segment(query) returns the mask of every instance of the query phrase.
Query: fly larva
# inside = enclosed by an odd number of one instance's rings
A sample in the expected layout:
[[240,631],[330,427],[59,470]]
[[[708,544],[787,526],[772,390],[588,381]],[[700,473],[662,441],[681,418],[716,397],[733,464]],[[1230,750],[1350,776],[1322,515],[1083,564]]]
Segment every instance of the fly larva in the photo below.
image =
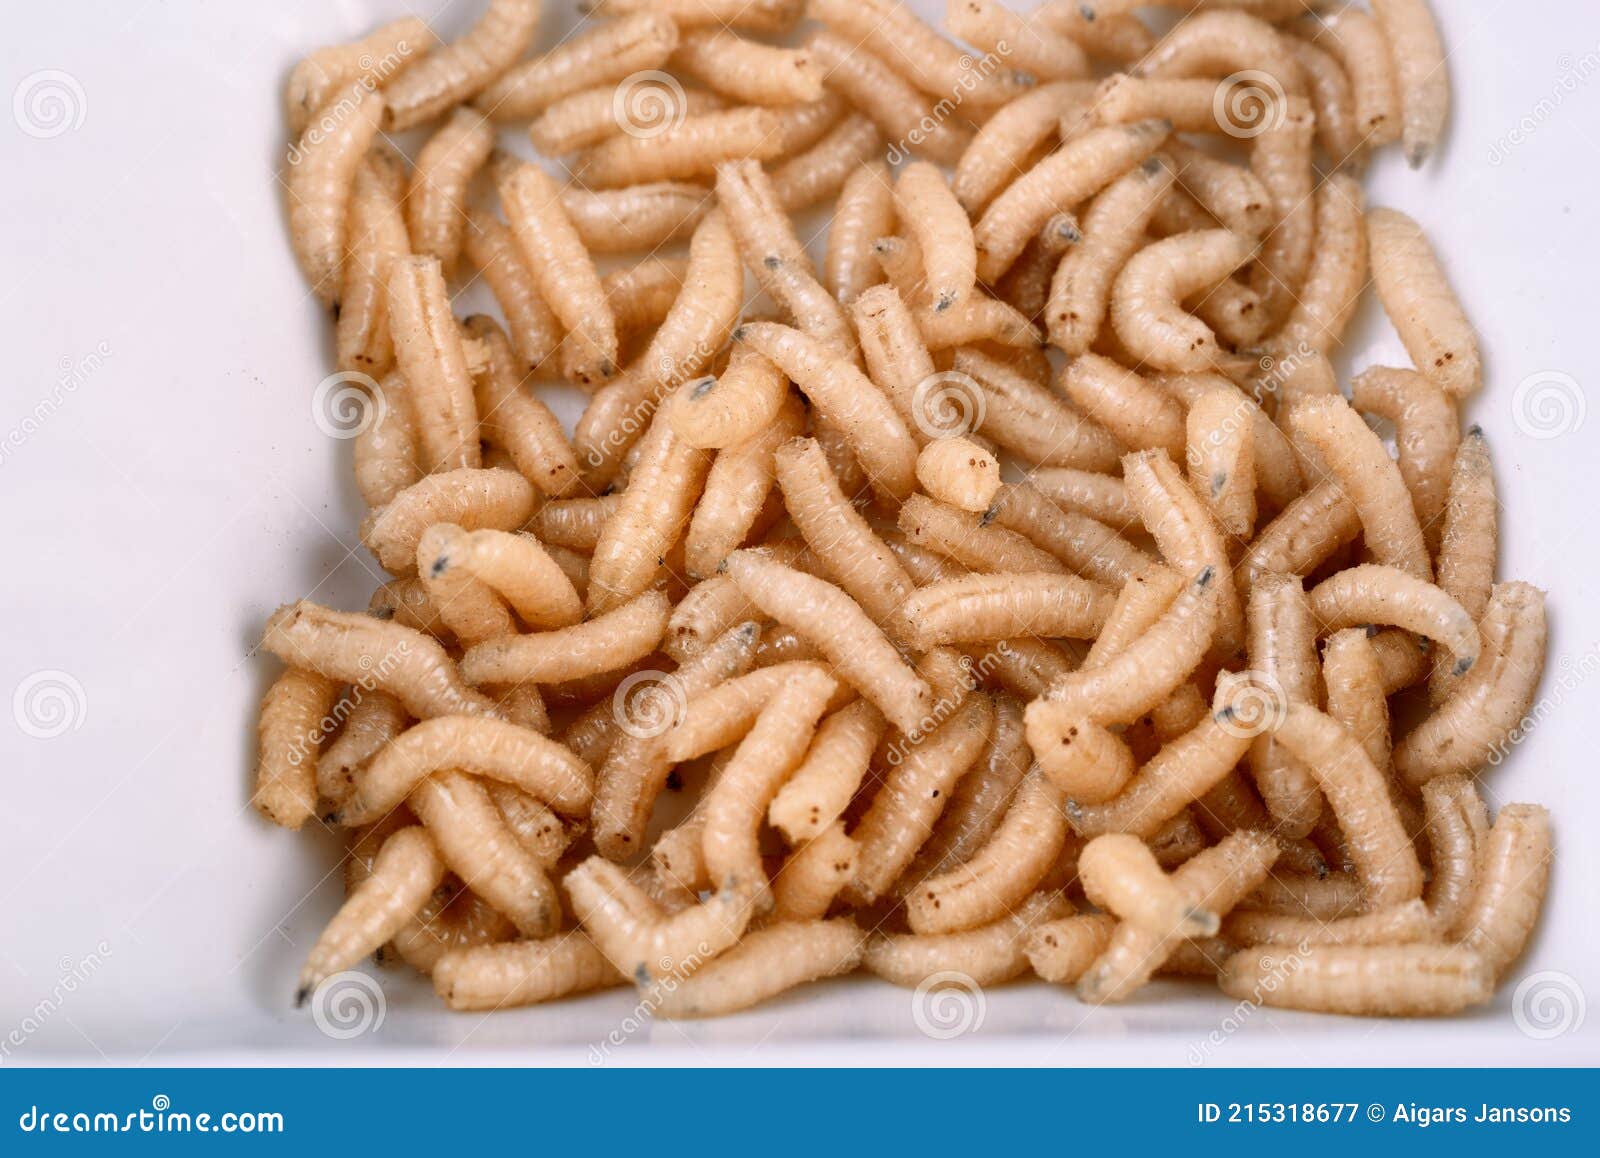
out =
[[1398,626],[1445,646],[1454,657],[1453,673],[1458,676],[1468,673],[1478,657],[1480,644],[1478,629],[1467,612],[1440,588],[1398,569],[1377,564],[1363,564],[1339,572],[1320,583],[1308,593],[1311,608],[1323,632],[1370,624]]
[[446,868],[426,830],[415,824],[404,827],[383,841],[365,880],[352,892],[316,940],[300,972],[295,998],[295,1006],[301,1006],[323,980],[356,964],[388,942],[419,911],[442,882]]
[[1421,227],[1405,213],[1389,208],[1375,208],[1367,214],[1371,274],[1378,297],[1418,370],[1435,381],[1451,396],[1460,400],[1475,393],[1482,387],[1482,368],[1477,336]]
[[906,635],[906,622],[900,608],[915,591],[915,585],[892,553],[843,493],[820,445],[814,439],[794,439],[777,450],[774,464],[786,509],[822,567],[859,604],[864,612],[891,637],[899,639]]
[[527,521],[526,530],[534,534],[543,545],[558,547],[588,555],[592,554],[603,527],[620,506],[622,496],[614,494],[593,498],[575,498],[549,501],[540,506]]
[[588,15],[608,18],[647,13],[668,17],[681,28],[721,27],[750,32],[777,34],[789,32],[804,14],[804,0],[579,0],[578,10]]
[[1192,312],[1229,346],[1237,350],[1247,349],[1260,341],[1269,324],[1261,294],[1235,277],[1229,276],[1190,297]]
[[1426,904],[1419,898],[1391,906],[1373,909],[1366,913],[1327,920],[1311,917],[1297,917],[1258,911],[1236,910],[1224,924],[1224,935],[1239,944],[1252,947],[1262,945],[1360,946],[1406,944],[1436,940],[1440,931]]
[[435,641],[418,631],[358,613],[340,612],[305,601],[281,607],[268,621],[261,646],[294,667],[314,670],[331,679],[377,687],[396,696],[417,719],[456,714],[495,716],[499,713],[490,701],[464,684],[452,660]]
[[531,44],[539,21],[541,6],[538,0],[491,0],[481,17],[461,39],[430,51],[420,63],[389,82],[386,88],[388,104],[383,123],[386,132],[396,132],[414,127],[474,96],[501,78]]
[[767,528],[777,516],[775,451],[802,432],[805,412],[793,394],[767,429],[739,445],[718,451],[684,537],[685,567],[692,578],[713,576],[729,553]]
[[1218,979],[1223,992],[1231,997],[1282,1008],[1360,1016],[1420,1017],[1451,1014],[1490,1000],[1493,988],[1493,973],[1479,955],[1460,947],[1425,943],[1404,945],[1320,946],[1307,953],[1276,947],[1243,949],[1228,959]]
[[1130,645],[1101,666],[1073,672],[1053,686],[1035,710],[1063,719],[1084,718],[1103,725],[1131,723],[1158,705],[1198,667],[1216,633],[1218,595],[1215,569],[1208,566],[1198,573],[1162,616]]
[[569,39],[548,52],[512,66],[479,93],[474,103],[498,122],[529,120],[555,101],[579,91],[602,85],[614,85],[635,73],[662,68],[678,45],[678,27],[665,15],[651,12],[622,16]]
[[1380,771],[1388,772],[1392,749],[1388,706],[1381,667],[1366,630],[1361,627],[1334,632],[1325,643],[1322,668],[1327,712],[1360,740],[1369,757]]
[[[728,680],[689,699],[677,722],[664,736],[667,754],[673,761],[682,763],[735,744],[752,726],[764,706],[791,678],[813,671],[827,672],[824,664],[810,660],[786,660],[763,666],[758,662],[754,671]],[[841,687],[835,693],[829,707],[837,709],[854,698],[854,691]]]
[[1162,370],[1199,371],[1215,366],[1224,357],[1216,335],[1205,323],[1185,310],[1182,301],[1215,285],[1252,258],[1255,248],[1250,241],[1224,229],[1182,234],[1151,244],[1130,258],[1113,283],[1110,311],[1115,332],[1133,356]]
[[567,186],[561,192],[561,206],[591,255],[640,250],[653,251],[689,236],[710,211],[715,201],[708,187],[691,183],[657,182],[632,185],[624,189],[598,190]]
[[1459,774],[1431,779],[1421,789],[1425,818],[1431,877],[1424,896],[1440,937],[1453,937],[1479,886],[1480,868],[1490,829],[1487,810],[1470,779]]
[[1294,702],[1316,705],[1321,701],[1320,673],[1315,645],[1317,621],[1299,577],[1268,572],[1252,586],[1246,609],[1247,672],[1240,700],[1251,709],[1235,726],[1259,732],[1251,746],[1249,769],[1271,815],[1290,837],[1309,834],[1322,810],[1315,776],[1271,734],[1272,719]]
[[1039,471],[1023,482],[1000,486],[984,516],[1002,526],[1022,534],[1052,554],[1073,571],[1096,582],[1120,587],[1131,577],[1145,570],[1154,560],[1095,517],[1056,504],[1037,484]]
[[1183,222],[1184,231],[1211,229],[1206,215],[1213,217],[1228,229],[1242,237],[1256,239],[1266,235],[1274,223],[1271,193],[1251,170],[1213,156],[1174,138],[1164,147],[1175,169],[1177,183],[1167,196],[1168,210],[1188,205],[1185,196],[1204,210],[1194,222]]
[[835,896],[853,877],[857,862],[857,843],[846,835],[843,820],[836,820],[813,838],[800,845],[787,858],[771,880],[774,908],[771,915],[774,922],[819,920],[825,916]]
[[388,504],[370,511],[361,526],[361,540],[393,575],[404,575],[414,571],[417,545],[427,527],[440,522],[450,522],[469,530],[484,529],[513,530],[525,524],[533,513],[536,496],[533,487],[520,474],[506,469],[460,469],[427,476],[398,493]]
[[1112,360],[1093,353],[1084,353],[1069,364],[1060,380],[1060,389],[1078,409],[1109,430],[1125,446],[1133,450],[1163,449],[1177,462],[1185,457],[1185,423],[1183,410],[1175,400],[1137,374]]
[[369,508],[382,507],[423,477],[423,472],[419,462],[416,433],[411,418],[409,401],[405,398],[406,384],[398,372],[385,376],[378,390],[385,404],[355,437],[352,458],[353,471],[358,491]]
[[899,526],[911,542],[931,549],[956,561],[969,569],[990,573],[1031,572],[1063,574],[1068,569],[1052,555],[1036,546],[1023,535],[988,523],[982,516],[938,503],[924,495],[918,494],[908,499],[899,512]]
[[1399,139],[1402,129],[1402,119],[1391,51],[1383,31],[1371,13],[1353,6],[1345,6],[1328,12],[1305,16],[1300,22],[1300,31],[1306,38],[1332,55],[1349,79],[1358,149],[1382,147]]
[[483,345],[489,356],[486,368],[475,376],[475,398],[482,441],[505,451],[518,472],[534,484],[542,494],[554,498],[565,497],[581,484],[581,467],[558,419],[542,401],[524,388],[525,377],[506,336],[494,320],[484,315],[475,315],[465,320],[464,331]]
[[522,848],[483,786],[471,776],[448,769],[419,781],[407,801],[432,837],[443,861],[474,891],[511,921],[525,937],[545,937],[560,928],[561,906],[555,888],[541,866]]
[[507,782],[569,817],[586,815],[593,793],[593,773],[565,745],[508,722],[480,717],[438,717],[418,723],[394,739],[355,775],[355,791],[334,815],[334,822],[351,828],[371,823],[405,799],[423,779],[447,769]]
[[1089,840],[1078,854],[1078,879],[1090,902],[1123,920],[1165,936],[1176,933],[1189,937],[1216,935],[1221,923],[1217,915],[1203,907],[1194,907],[1175,882],[1164,873],[1144,840],[1126,833],[1108,833]]
[[1051,284],[1063,255],[1079,242],[1083,236],[1077,219],[1070,211],[1053,215],[994,289],[994,294],[1031,322],[1042,322],[1048,302]]
[[881,390],[844,356],[836,353],[811,336],[775,323],[755,322],[738,327],[733,340],[759,352],[781,368],[821,413],[840,429],[876,489],[892,501],[901,501],[914,490],[916,447],[905,424]]
[[[970,347],[957,352],[952,369],[967,376],[980,388],[983,421],[976,431],[1029,462],[1040,465],[1100,471],[1113,469],[1122,451],[1114,436],[1062,402],[1056,394],[999,360]],[[966,387],[960,378],[951,380],[950,386]]]
[[945,27],[953,35],[987,53],[1004,59],[1008,66],[1042,80],[1058,80],[1084,77],[1090,74],[1090,64],[1086,52],[1076,41],[1045,24],[1019,15],[995,0],[947,0]]
[[[1257,515],[1256,492],[1255,434],[1259,427],[1253,420],[1260,410],[1232,385],[1202,393],[1190,404],[1186,420],[1187,444],[1186,459],[1193,488],[1204,499],[1225,534],[1244,542],[1253,538]],[[1287,461],[1288,470],[1294,471],[1292,455]]]
[[1091,202],[1082,219],[1082,240],[1064,253],[1054,275],[1046,308],[1046,322],[1051,341],[1073,358],[1084,353],[1093,344],[1105,319],[1111,284],[1129,257],[1143,244],[1145,231],[1154,213],[1173,184],[1173,169],[1162,157],[1149,158],[1116,179]]
[[1067,826],[1061,807],[1061,791],[1046,777],[1036,771],[1025,778],[999,826],[971,859],[941,875],[925,878],[912,888],[906,898],[907,917],[914,933],[923,934],[952,933],[979,927],[1005,917],[1031,894],[1057,860],[1067,839]]
[[468,533],[451,523],[436,523],[425,531],[418,543],[418,574],[440,618],[463,647],[515,633],[517,626],[506,604],[491,587],[466,570],[452,566],[452,548]]
[[1349,79],[1339,61],[1321,46],[1294,36],[1285,36],[1284,42],[1299,64],[1306,79],[1307,95],[1314,109],[1317,141],[1335,169],[1358,160],[1364,143],[1357,128],[1353,90]]
[[[1190,730],[1167,743],[1134,774],[1120,777],[1124,785],[1112,795],[1082,793],[1069,786],[1073,799],[1067,810],[1070,824],[1080,836],[1089,837],[1112,832],[1126,832],[1149,839],[1191,803],[1205,796],[1227,777],[1249,748],[1250,732],[1236,725],[1226,700]],[[1080,735],[1074,741],[1075,745],[1089,739],[1106,748],[1108,733],[1096,727],[1079,725]],[[1124,770],[1132,772],[1130,757]],[[1088,770],[1081,779],[1088,783]]]
[[431,472],[477,467],[481,462],[472,376],[439,261],[431,257],[403,257],[390,262],[386,299],[386,308],[399,371],[403,376],[424,466]]
[[407,726],[409,718],[402,703],[390,693],[374,689],[357,696],[339,734],[319,756],[316,766],[316,789],[320,799],[341,803],[351,792],[354,772]]
[[377,88],[406,68],[420,60],[437,41],[425,22],[415,17],[406,17],[381,26],[361,39],[316,50],[300,60],[291,71],[284,91],[290,131],[299,137],[315,114],[321,110],[335,91],[344,90],[359,82],[370,88]]
[[997,985],[1021,976],[1030,967],[1026,951],[1033,930],[1061,918],[1071,911],[1071,904],[1055,893],[1042,891],[1031,895],[1007,917],[982,927],[961,932],[929,935],[905,934],[873,937],[869,942],[862,963],[867,971],[903,987],[914,988],[941,974],[961,974],[961,984]]
[[[515,925],[486,901],[448,876],[446,882],[418,915],[408,922],[390,943],[394,955],[424,976],[430,976],[435,966],[448,952],[479,946],[506,942],[518,934]],[[379,950],[385,962],[390,959],[389,947]]]
[[1411,168],[1420,168],[1436,148],[1442,136],[1449,113],[1450,89],[1445,53],[1436,21],[1427,0],[1374,0],[1373,11],[1389,44],[1401,111],[1403,151]]
[[848,306],[864,291],[881,280],[881,270],[871,249],[873,240],[893,233],[896,223],[894,186],[887,164],[880,159],[861,164],[851,172],[840,191],[829,227],[823,271],[823,283],[839,302]]
[[1092,471],[1060,467],[1038,467],[1028,472],[1027,484],[1066,512],[1081,514],[1120,532],[1135,524],[1137,517],[1120,478]]
[[1224,659],[1235,653],[1243,638],[1243,613],[1229,564],[1229,553],[1218,524],[1182,477],[1173,462],[1160,452],[1139,452],[1123,458],[1124,483],[1146,529],[1154,539],[1162,557],[1180,571],[1192,575],[1209,567],[1217,592],[1214,655]]
[[619,972],[642,986],[654,979],[683,978],[738,942],[753,912],[747,895],[725,891],[712,894],[707,900],[669,916],[632,881],[621,868],[594,855],[572,870],[563,881],[574,909],[585,930]]
[[1546,893],[1553,851],[1549,810],[1537,805],[1512,803],[1500,808],[1484,844],[1477,887],[1455,930],[1462,945],[1482,956],[1492,978],[1498,980],[1523,952],[1538,920]]
[[1482,656],[1455,686],[1447,699],[1398,743],[1394,750],[1395,771],[1414,788],[1439,775],[1476,772],[1495,755],[1531,707],[1543,670],[1547,637],[1544,593],[1527,583],[1515,582],[1495,585],[1480,624]]
[[685,980],[651,993],[652,1011],[657,1017],[682,1018],[724,1015],[746,1009],[797,985],[854,971],[861,962],[865,937],[850,917],[831,920],[784,921],[750,933],[741,942]]
[[1053,214],[1088,199],[1159,149],[1170,135],[1172,127],[1166,121],[1153,120],[1129,125],[1095,128],[1065,143],[995,197],[978,221],[973,233],[978,254],[978,277],[991,284],[1011,266],[1030,238],[1036,235]]
[[493,127],[478,111],[459,107],[418,152],[406,207],[413,251],[438,258],[445,270],[452,270],[463,245],[467,189],[475,173],[487,162],[495,142]]
[[[528,126],[528,134],[535,148],[544,156],[559,157],[596,145],[628,129],[654,128],[680,115],[698,115],[727,108],[727,103],[715,94],[692,89],[681,93],[668,88],[620,89],[608,83],[570,94],[551,104]],[[629,116],[636,112],[652,114],[645,125],[636,124]],[[649,93],[652,104],[646,103],[645,93]]]
[[1305,574],[1314,571],[1339,549],[1356,538],[1362,531],[1361,516],[1337,481],[1330,480],[1319,483],[1295,499],[1258,533],[1246,549],[1235,569],[1236,581],[1241,592],[1247,595],[1257,580],[1266,573]]
[[521,845],[535,861],[548,870],[556,865],[562,856],[587,830],[587,821],[583,819],[564,820],[551,809],[531,795],[505,782],[492,780],[485,783],[492,799]]
[[[680,663],[704,649],[714,638],[742,621],[761,618],[759,608],[749,601],[730,578],[721,574],[707,578],[693,587],[672,611],[667,637],[661,646],[666,653]],[[779,561],[808,571],[814,566],[802,539],[795,538],[777,541],[762,548]]]
[[363,78],[332,95],[292,150],[283,182],[287,194],[290,243],[305,277],[324,305],[333,305],[339,296],[341,271],[347,249],[347,215],[354,179],[376,136],[385,98]]
[[1058,984],[1075,984],[1088,969],[1108,948],[1118,924],[1117,917],[1104,913],[1072,915],[1038,925],[1029,935],[1026,947],[1027,958],[1035,973],[1043,980]]
[[837,822],[865,776],[872,755],[883,736],[886,725],[882,715],[868,701],[859,700],[824,718],[802,760],[767,808],[769,821],[794,845],[819,839],[827,828]]
[[1325,354],[1338,346],[1366,285],[1368,262],[1364,194],[1358,182],[1348,175],[1335,173],[1323,180],[1316,190],[1314,231],[1316,242],[1307,271],[1285,323],[1273,339],[1274,346],[1289,355],[1303,346]]
[[976,277],[976,256],[971,227],[966,211],[955,197],[941,172],[928,162],[913,162],[898,172],[894,187],[897,215],[920,247],[934,311],[942,312],[972,294]]
[[580,385],[593,386],[613,376],[618,368],[617,329],[593,260],[560,202],[560,187],[545,172],[530,163],[503,170],[496,182],[508,221],[539,291],[567,331],[562,344],[562,373]]
[[1498,504],[1491,462],[1481,427],[1472,426],[1461,439],[1450,472],[1437,558],[1437,579],[1439,586],[1456,600],[1476,622],[1483,617],[1493,584],[1498,543]]
[[[807,51],[824,67],[826,86],[846,99],[854,109],[869,119],[886,138],[897,143],[899,151],[922,156],[941,165],[955,165],[972,136],[958,120],[938,118],[933,114],[931,102],[868,46],[833,35],[824,29],[813,34],[806,43]],[[897,51],[895,59],[903,59],[903,51]]]
[[461,660],[462,676],[474,684],[554,683],[621,669],[651,653],[664,635],[670,604],[663,592],[650,590],[590,620],[569,627],[488,641],[467,650]]
[[930,441],[917,456],[916,476],[923,489],[936,500],[961,510],[978,513],[988,510],[1000,488],[1000,470],[998,460],[986,449],[965,437]]
[[1292,434],[1306,442],[1317,452],[1357,510],[1366,547],[1378,562],[1396,567],[1425,582],[1432,582],[1432,568],[1425,541],[1411,498],[1397,464],[1389,456],[1381,440],[1340,395],[1321,395],[1297,399],[1287,417]]
[[560,345],[563,335],[561,325],[542,296],[509,228],[486,209],[474,209],[469,212],[463,248],[467,261],[481,273],[504,316],[514,350],[523,361],[536,368],[554,354]]
[[666,420],[654,421],[640,444],[640,455],[616,512],[603,526],[591,560],[588,606],[591,613],[603,613],[642,593],[651,583],[663,558],[684,533],[703,488],[713,458],[709,452],[684,444]]
[[1155,624],[1185,589],[1186,581],[1178,571],[1154,561],[1122,582],[1106,622],[1094,641],[1083,665],[1085,669],[1099,667],[1121,653]]
[[258,726],[258,760],[252,804],[268,820],[296,831],[316,813],[318,790],[318,750],[333,722],[330,716],[340,692],[338,677],[293,665],[276,679],[261,702]]
[[1274,727],[1274,736],[1314,774],[1343,835],[1370,906],[1381,907],[1420,897],[1424,878],[1413,847],[1391,799],[1386,777],[1369,760],[1359,740],[1334,720],[1306,704],[1291,702]]
[[982,125],[954,168],[951,186],[958,201],[971,215],[980,213],[998,193],[1031,167],[1030,160],[1055,137],[1061,119],[1084,106],[1094,91],[1092,83],[1072,81],[1039,85],[996,110]]
[[372,375],[381,374],[392,365],[394,354],[386,306],[386,285],[390,263],[410,253],[410,241],[401,204],[405,194],[406,180],[403,160],[391,149],[379,148],[370,152],[354,176],[347,221],[349,253],[344,264],[336,325],[336,361],[340,368],[357,370]]
[[[830,128],[820,140],[803,151],[795,153],[771,171],[774,188],[785,209],[790,212],[798,212],[836,195],[851,172],[859,165],[881,159],[885,139],[872,119],[852,112]],[[786,142],[785,153],[791,151]]]
[[905,603],[904,614],[919,648],[964,642],[992,642],[1016,636],[1091,638],[1101,628],[1113,600],[1105,587],[1072,575],[1032,572],[1009,572],[966,576],[917,590]]
[[618,188],[648,182],[685,180],[710,174],[720,162],[746,158],[762,161],[775,159],[782,152],[781,124],[770,110],[757,107],[742,107],[687,117],[652,136],[621,135],[613,137],[573,159],[573,179],[595,189]]
[[719,28],[703,27],[683,30],[670,64],[704,85],[740,103],[781,106],[821,100],[823,94],[823,69],[819,63],[802,49],[778,48],[750,40]]
[[415,575],[379,585],[369,600],[367,614],[376,619],[388,621],[426,634],[446,647],[455,645],[456,641],[452,632],[440,616],[438,608],[421,579]]
[[887,893],[911,862],[919,846],[927,839],[959,778],[977,761],[992,731],[995,718],[994,702],[988,694],[979,693],[968,696],[957,710],[933,730],[923,735],[920,720],[910,734],[920,737],[890,769],[853,834],[860,846],[860,863],[855,878],[842,895],[854,905],[869,904]]
[[[1223,917],[1265,879],[1278,854],[1276,844],[1263,832],[1234,833],[1213,847],[1201,851],[1178,868],[1171,879],[1190,910],[1200,910]],[[1145,984],[1184,938],[1182,925],[1156,929],[1125,920],[1119,923],[1106,949],[1080,978],[1075,988],[1080,999],[1091,1004],[1114,1003],[1125,999]]]
[[805,574],[754,551],[742,550],[728,556],[727,572],[763,613],[797,630],[826,655],[837,671],[903,731],[914,732],[933,701],[927,683],[908,666],[895,648],[854,599],[834,585]]
[[858,52],[867,51],[895,64],[919,91],[936,100],[958,99],[983,109],[995,108],[1027,89],[1026,79],[1007,69],[982,70],[980,61],[946,39],[907,6],[894,0],[810,0],[807,13],[834,33],[845,46]]
[[1269,194],[1274,224],[1262,239],[1261,251],[1251,273],[1251,286],[1260,296],[1264,328],[1277,329],[1299,298],[1312,257],[1315,231],[1314,174],[1312,170],[1314,114],[1304,97],[1289,97],[1284,110],[1253,140],[1249,166]]
[[1176,131],[1190,133],[1231,133],[1237,129],[1231,114],[1237,113],[1247,129],[1270,123],[1279,111],[1272,94],[1263,90],[1245,90],[1255,106],[1247,110],[1239,106],[1248,103],[1235,93],[1235,83],[1210,79],[1155,79],[1121,73],[1110,76],[1097,87],[1092,104],[1095,120],[1101,124],[1119,124],[1153,118],[1171,120]]
[[581,930],[571,930],[546,939],[474,946],[451,950],[439,959],[433,969],[433,989],[449,1008],[458,1011],[490,1011],[527,1006],[625,983],[623,978]]
[[854,351],[854,336],[840,304],[817,280],[813,266],[773,188],[771,180],[756,161],[726,162],[717,167],[716,187],[718,202],[735,234],[744,261],[768,295],[782,308],[798,329],[843,351]]
[[1154,49],[1138,63],[1136,75],[1156,77],[1224,77],[1243,72],[1265,72],[1288,95],[1304,94],[1305,78],[1295,57],[1285,46],[1285,36],[1262,19],[1242,11],[1208,10],[1186,17],[1155,45]]
[[1048,0],[1034,11],[1033,20],[1078,42],[1093,57],[1119,64],[1125,64],[1145,58],[1155,45],[1156,37],[1134,12],[1123,10],[1124,5],[1091,4],[1078,0]]
[[758,910],[770,909],[771,903],[759,845],[759,832],[772,799],[805,754],[830,698],[837,691],[837,681],[813,666],[796,672],[767,702],[706,796],[702,842],[704,860],[714,888],[743,891],[757,898]]
[[931,294],[925,293],[918,299],[916,315],[919,328],[930,349],[943,350],[966,345],[989,345],[1037,352],[1041,341],[1039,331],[1025,313],[1006,302],[984,294],[976,294],[962,301],[953,308],[940,312]]

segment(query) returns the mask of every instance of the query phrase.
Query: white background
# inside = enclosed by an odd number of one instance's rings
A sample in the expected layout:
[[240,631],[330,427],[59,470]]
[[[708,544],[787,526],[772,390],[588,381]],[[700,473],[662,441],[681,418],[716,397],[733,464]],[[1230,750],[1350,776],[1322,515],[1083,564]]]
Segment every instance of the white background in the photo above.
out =
[[[1232,1005],[1216,994],[1156,986],[1126,1006],[1088,1010],[1066,991],[1028,984],[989,993],[981,1027],[950,1042],[917,1032],[910,993],[871,981],[835,983],[722,1022],[624,1027],[635,998],[623,991],[491,1018],[443,1013],[425,986],[381,972],[388,1012],[380,1029],[345,1042],[328,1039],[288,1003],[299,959],[339,898],[333,837],[271,829],[247,808],[255,704],[277,669],[249,653],[270,610],[297,595],[360,608],[380,576],[353,534],[361,511],[349,479],[348,445],[318,432],[310,399],[330,365],[330,329],[288,256],[277,173],[283,154],[280,83],[298,52],[351,37],[404,11],[399,1],[205,5],[95,2],[18,6],[0,43],[0,90],[16,97],[0,124],[0,313],[6,362],[0,383],[0,1061],[595,1061],[591,1046],[615,1031],[628,1038],[606,1062],[1189,1063]],[[1582,1028],[1540,1041],[1519,1030],[1511,1013],[1516,979],[1548,969],[1600,1000],[1595,908],[1600,619],[1593,529],[1600,500],[1596,271],[1600,266],[1600,14],[1588,0],[1438,0],[1457,102],[1443,159],[1415,174],[1390,150],[1371,172],[1370,199],[1408,209],[1425,223],[1483,336],[1489,386],[1469,412],[1488,432],[1505,505],[1502,572],[1551,591],[1553,635],[1541,724],[1485,786],[1493,801],[1534,800],[1554,805],[1560,852],[1537,947],[1489,1009],[1446,1023],[1378,1023],[1257,1011],[1208,1055],[1212,1064],[1600,1062],[1600,1010]],[[1355,327],[1344,370],[1405,357],[1370,301]],[[68,688],[61,735],[40,739],[39,706],[13,712],[13,692],[48,693],[42,679]],[[469,23],[476,5],[425,0],[416,7],[448,37]],[[572,27],[571,0],[551,0],[541,43]],[[45,89],[64,96],[55,114],[33,103]]]

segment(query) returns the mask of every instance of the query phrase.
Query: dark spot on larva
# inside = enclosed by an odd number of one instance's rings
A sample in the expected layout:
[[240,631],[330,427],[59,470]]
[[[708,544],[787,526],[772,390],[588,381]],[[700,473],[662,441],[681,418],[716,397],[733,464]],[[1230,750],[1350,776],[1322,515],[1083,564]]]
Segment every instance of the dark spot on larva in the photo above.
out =
[[1090,4],[1080,4],[1079,9],[1080,15],[1085,22],[1093,22],[1096,18],[1095,10]]
[[930,798],[935,799],[939,798],[940,794],[941,794],[939,789],[936,788],[932,790]]
[[989,526],[998,516],[999,512],[998,503],[984,511],[979,520],[979,526],[984,527]]
[[1481,438],[1485,435],[1482,428],[1479,424],[1474,424],[1468,428],[1467,433],[1469,437],[1477,438]]
[[713,377],[706,377],[695,383],[690,387],[689,394],[690,399],[701,399],[717,386],[717,379]]
[[296,990],[293,1000],[293,1004],[295,1008],[302,1008],[309,997],[312,990],[311,986],[301,986]]
[[341,304],[338,302],[334,302],[331,308],[332,317],[335,322],[339,320],[341,313]]
[[1213,474],[1211,481],[1211,497],[1214,499],[1221,495],[1227,485],[1229,477],[1228,473],[1220,471]]
[[1469,656],[1465,656],[1458,659],[1452,669],[1453,675],[1458,677],[1463,675],[1470,670],[1474,663],[1475,657]]
[[383,620],[389,620],[393,618],[395,610],[392,606],[385,605],[369,610],[369,614],[378,619]]
[[1215,568],[1210,565],[1206,565],[1199,574],[1196,580],[1197,587],[1204,588],[1208,586],[1213,580],[1215,573]]
[[678,770],[675,768],[669,772],[665,784],[666,790],[675,792],[683,789],[683,780],[681,775]]
[[730,338],[736,342],[741,342],[747,339],[747,327],[742,325],[734,330]]
[[439,555],[433,562],[430,567],[430,573],[431,577],[436,578],[440,577],[449,568],[449,559],[448,555]]
[[1378,625],[1369,623],[1362,626],[1368,639],[1372,638],[1379,634],[1380,629]]
[[642,962],[637,967],[634,974],[634,978],[636,985],[643,987],[648,985],[651,980],[651,975],[646,964]]
[[783,263],[781,258],[776,255],[768,255],[763,260],[763,265],[770,270],[775,270],[781,267]]

